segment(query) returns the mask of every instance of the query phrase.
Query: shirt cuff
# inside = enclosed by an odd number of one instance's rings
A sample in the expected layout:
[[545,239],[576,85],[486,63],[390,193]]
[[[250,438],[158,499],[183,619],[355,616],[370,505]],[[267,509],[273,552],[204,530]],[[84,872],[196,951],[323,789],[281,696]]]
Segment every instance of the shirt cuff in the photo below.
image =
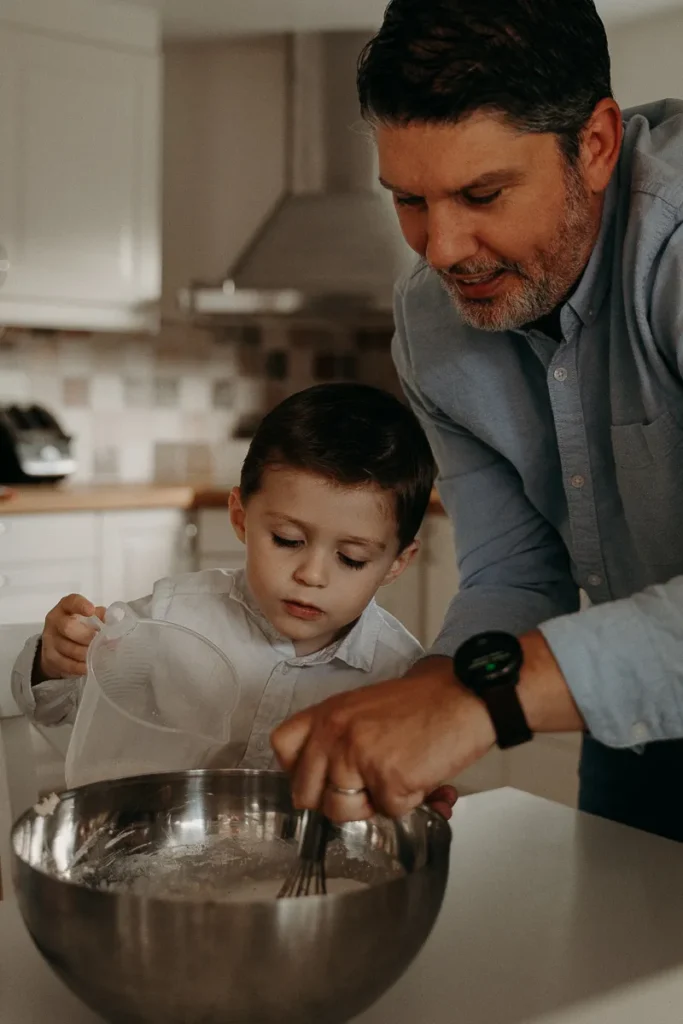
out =
[[11,685],[12,695],[17,707],[16,713],[25,715],[32,719],[35,712],[35,699],[32,689],[32,679],[33,667],[41,637],[38,633],[27,640],[14,665],[11,676]]
[[499,631],[518,636],[537,628],[540,623],[566,611],[573,610],[571,605],[559,606],[545,595],[521,588],[478,586],[462,590],[456,594],[449,607],[442,630],[427,653],[452,657],[462,643],[481,632]]
[[540,629],[561,669],[568,686],[590,732],[595,739],[612,748],[637,748],[649,742],[683,737],[683,709],[681,695],[681,681],[653,644],[652,624],[631,608],[630,602],[622,601],[595,607],[576,615],[565,616],[543,623]]

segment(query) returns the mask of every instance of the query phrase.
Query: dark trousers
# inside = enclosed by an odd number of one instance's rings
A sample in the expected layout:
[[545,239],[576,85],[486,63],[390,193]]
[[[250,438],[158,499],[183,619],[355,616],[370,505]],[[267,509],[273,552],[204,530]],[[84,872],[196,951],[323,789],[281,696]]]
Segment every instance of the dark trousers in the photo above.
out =
[[608,748],[588,735],[584,737],[580,765],[579,806],[581,810],[683,843],[683,741],[668,741],[649,744],[642,753]]

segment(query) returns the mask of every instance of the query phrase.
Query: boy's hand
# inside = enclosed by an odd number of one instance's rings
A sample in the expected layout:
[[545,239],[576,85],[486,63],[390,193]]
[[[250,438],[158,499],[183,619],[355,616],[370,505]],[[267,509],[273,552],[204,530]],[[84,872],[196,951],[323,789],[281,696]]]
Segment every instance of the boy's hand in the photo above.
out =
[[425,803],[447,820],[452,817],[453,809],[458,798],[458,792],[452,785],[444,784],[436,789],[425,798]]
[[73,594],[63,598],[47,615],[42,636],[40,664],[34,673],[33,684],[46,680],[85,675],[87,650],[97,631],[81,621],[78,616],[88,617],[94,615],[103,620],[105,609],[94,605],[83,596]]

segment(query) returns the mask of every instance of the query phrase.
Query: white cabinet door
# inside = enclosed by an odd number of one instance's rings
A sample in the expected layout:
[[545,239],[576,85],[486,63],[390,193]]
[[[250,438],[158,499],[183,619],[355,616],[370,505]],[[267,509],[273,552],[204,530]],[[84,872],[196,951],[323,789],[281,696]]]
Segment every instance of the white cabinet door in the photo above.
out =
[[185,512],[173,509],[126,512],[110,512],[102,515],[102,583],[103,603],[107,605],[118,600],[129,601],[150,594],[155,582],[164,577],[191,570],[191,546]]
[[434,514],[427,517],[423,531],[423,577],[425,646],[431,645],[441,629],[447,608],[458,588],[458,575],[451,522],[447,516]]
[[245,566],[245,548],[235,534],[231,524],[227,508],[224,509],[200,509],[197,516],[197,568],[201,570],[217,568],[237,570]]
[[197,549],[200,557],[211,556],[219,551],[238,555],[244,551],[244,546],[234,532],[227,507],[226,508],[200,509],[197,515]]
[[423,558],[421,550],[411,564],[395,582],[380,589],[376,596],[377,603],[397,618],[424,647],[425,639],[424,633]]
[[64,596],[71,593],[81,593],[97,603],[100,599],[99,546],[99,522],[97,514],[85,512],[67,514],[6,515],[0,518],[0,624],[34,623],[42,621],[49,610]]
[[0,152],[0,243],[10,261],[9,273],[0,294],[0,322],[55,327],[132,328],[153,326],[160,289],[159,178],[160,62],[156,55],[28,31],[3,24],[0,16]]
[[0,624],[19,624],[41,622],[49,610],[55,606],[62,597],[72,593],[80,593],[97,603],[100,598],[100,591],[98,567],[95,559],[71,558],[55,560],[43,563],[4,566],[0,567]]
[[12,567],[33,564],[42,564],[70,559],[95,561],[99,559],[99,517],[90,511],[69,513],[22,514],[0,516],[0,573]]

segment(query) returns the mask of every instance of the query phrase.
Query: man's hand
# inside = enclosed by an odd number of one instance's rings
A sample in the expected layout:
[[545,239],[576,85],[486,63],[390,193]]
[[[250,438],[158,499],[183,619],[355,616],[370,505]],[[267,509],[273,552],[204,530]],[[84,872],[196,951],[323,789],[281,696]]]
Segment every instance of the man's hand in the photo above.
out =
[[78,616],[89,617],[94,615],[103,620],[105,609],[94,605],[83,596],[72,594],[62,599],[47,615],[41,639],[40,664],[35,667],[33,682],[35,684],[45,680],[85,675],[87,670],[86,663],[87,650],[97,631],[82,622]]
[[[300,808],[320,808],[333,820],[359,820],[379,811],[398,818],[426,800],[444,779],[452,778],[486,753],[496,738],[484,704],[454,680],[451,661],[444,657],[432,657],[419,662],[405,678],[376,684],[330,698],[322,704],[305,710],[276,729],[271,739],[282,766],[291,773],[294,803]],[[450,788],[434,797],[448,815],[454,794]],[[334,788],[363,790],[361,794],[351,796],[334,792]]]
[[[448,816],[455,794],[451,788],[435,792],[443,779],[452,778],[482,757],[495,742],[495,732],[484,703],[456,681],[450,658],[433,656],[418,663],[403,679],[377,684],[331,698],[287,721],[273,732],[272,744],[283,767],[291,773],[294,804],[305,809],[320,807],[332,820],[360,820],[378,810],[393,816],[402,816],[426,799]],[[520,638],[525,658],[517,693],[532,732],[580,731],[586,726],[560,669],[541,632],[533,631]],[[356,796],[335,792],[335,788],[360,791]]]

